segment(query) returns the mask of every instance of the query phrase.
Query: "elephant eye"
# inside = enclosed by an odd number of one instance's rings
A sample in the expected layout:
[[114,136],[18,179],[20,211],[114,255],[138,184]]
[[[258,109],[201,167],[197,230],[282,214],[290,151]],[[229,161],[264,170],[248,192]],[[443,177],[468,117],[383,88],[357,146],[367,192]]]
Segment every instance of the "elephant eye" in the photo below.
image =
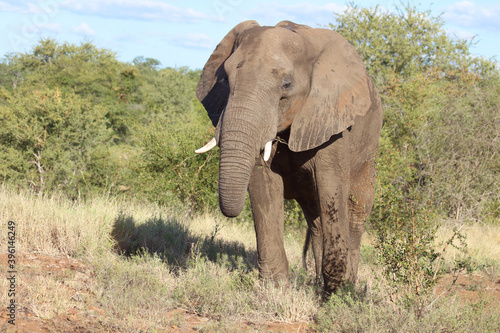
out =
[[288,90],[292,87],[293,83],[291,78],[288,77],[284,79],[281,87],[284,90]]

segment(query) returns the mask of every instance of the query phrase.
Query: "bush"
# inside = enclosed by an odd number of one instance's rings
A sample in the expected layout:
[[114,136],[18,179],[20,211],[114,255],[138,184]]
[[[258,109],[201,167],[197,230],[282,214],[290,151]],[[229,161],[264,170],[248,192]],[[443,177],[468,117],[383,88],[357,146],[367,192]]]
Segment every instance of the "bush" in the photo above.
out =
[[4,90],[1,95],[0,116],[4,125],[0,130],[0,159],[5,162],[0,165],[0,179],[24,187],[29,187],[39,192],[61,190],[73,197],[100,188],[106,188],[113,168],[107,162],[106,146],[112,137],[106,125],[107,108],[92,104],[90,100],[71,93],[63,94],[57,89],[30,90],[19,88],[12,92]]
[[4,126],[0,129],[0,157],[4,162],[0,167],[0,180],[43,192],[57,190],[73,198],[84,196],[93,191],[103,191],[127,195],[133,193],[153,201],[185,203],[195,210],[217,205],[217,158],[215,153],[197,157],[193,151],[210,139],[209,120],[195,96],[195,89],[200,73],[186,68],[160,68],[157,60],[139,57],[131,64],[119,62],[112,51],[97,48],[90,41],[77,45],[66,43],[61,44],[51,39],[43,39],[28,53],[7,55],[0,63],[0,117]]
[[395,288],[406,285],[418,296],[429,293],[436,280],[434,276],[434,261],[440,255],[434,250],[435,236],[437,228],[432,221],[432,214],[430,210],[431,205],[425,205],[416,195],[414,189],[408,188],[402,188],[397,190],[387,191],[381,199],[382,205],[378,215],[371,222],[371,227],[375,235],[374,248],[378,250],[379,260],[387,280]]
[[192,210],[200,210],[218,206],[218,192],[217,188],[218,170],[218,159],[217,148],[205,154],[195,154],[194,150],[201,147],[213,137],[213,130],[206,126],[201,126],[194,120],[188,120],[180,127],[174,123],[168,124],[158,123],[146,128],[144,138],[142,143],[144,148],[138,171],[138,181],[135,185],[137,191],[142,192],[149,199],[160,203],[177,204],[185,204]]
[[422,162],[422,175],[426,180],[426,184],[436,201],[436,206],[443,210],[446,215],[453,218],[474,221],[487,221],[492,223],[500,218],[500,142],[499,138],[500,128],[500,86],[497,80],[489,80],[472,84],[460,90],[459,94],[451,95],[436,105],[426,125],[419,135],[419,155]]

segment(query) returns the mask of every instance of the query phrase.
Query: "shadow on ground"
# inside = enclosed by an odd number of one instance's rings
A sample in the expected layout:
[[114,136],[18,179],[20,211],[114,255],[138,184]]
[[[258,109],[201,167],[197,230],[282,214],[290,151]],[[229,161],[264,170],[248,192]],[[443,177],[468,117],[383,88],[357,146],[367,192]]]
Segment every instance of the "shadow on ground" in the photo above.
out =
[[256,251],[247,251],[244,245],[239,242],[226,241],[218,238],[216,230],[209,236],[201,236],[192,234],[186,225],[174,218],[154,217],[138,225],[132,216],[121,214],[115,219],[111,235],[116,242],[117,251],[125,255],[129,256],[146,252],[157,255],[169,265],[175,267],[186,268],[192,258],[201,256],[213,262],[224,260],[230,268],[252,270],[256,267],[257,255]]

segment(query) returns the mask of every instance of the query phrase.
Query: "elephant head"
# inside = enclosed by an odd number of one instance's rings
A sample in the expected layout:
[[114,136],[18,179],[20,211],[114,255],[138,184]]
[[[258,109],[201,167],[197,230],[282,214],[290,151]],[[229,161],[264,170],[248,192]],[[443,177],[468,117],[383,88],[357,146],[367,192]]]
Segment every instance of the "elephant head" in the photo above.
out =
[[228,217],[237,216],[243,209],[248,182],[257,158],[266,161],[270,155],[271,142],[282,132],[289,130],[288,146],[291,151],[299,152],[318,147],[353,124],[355,116],[364,116],[371,104],[370,95],[371,83],[361,59],[352,46],[335,31],[324,29],[316,29],[286,21],[280,23],[273,27],[261,27],[256,21],[246,21],[239,24],[227,34],[214,51],[204,67],[196,92],[216,129],[214,140],[199,152],[204,151],[218,144],[220,149],[219,194],[221,211]]

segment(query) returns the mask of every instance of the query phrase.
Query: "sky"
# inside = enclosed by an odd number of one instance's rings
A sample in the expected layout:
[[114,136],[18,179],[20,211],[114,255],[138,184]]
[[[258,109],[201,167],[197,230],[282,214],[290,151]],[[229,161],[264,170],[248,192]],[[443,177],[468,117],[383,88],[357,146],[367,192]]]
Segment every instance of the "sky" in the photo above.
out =
[[[161,67],[178,67],[187,66],[192,69],[201,69],[220,40],[237,24],[248,19],[256,20],[262,25],[274,25],[283,20],[288,20],[314,27],[322,27],[335,21],[335,13],[343,13],[349,2],[342,0],[265,0],[126,0],[0,0],[0,57],[12,52],[28,52],[43,38],[53,38],[61,43],[66,42],[77,44],[88,41],[101,48],[105,48],[115,52],[119,61],[130,62],[138,56],[157,59],[161,62]],[[474,39],[477,43],[471,50],[473,54],[500,60],[500,2],[496,0],[476,0],[464,1],[442,0],[428,1],[408,1],[422,12],[430,9],[433,16],[441,15],[445,22],[444,28],[450,36]],[[384,9],[393,11],[407,1],[395,0],[354,0],[353,3],[361,7],[373,7],[377,5]]]

